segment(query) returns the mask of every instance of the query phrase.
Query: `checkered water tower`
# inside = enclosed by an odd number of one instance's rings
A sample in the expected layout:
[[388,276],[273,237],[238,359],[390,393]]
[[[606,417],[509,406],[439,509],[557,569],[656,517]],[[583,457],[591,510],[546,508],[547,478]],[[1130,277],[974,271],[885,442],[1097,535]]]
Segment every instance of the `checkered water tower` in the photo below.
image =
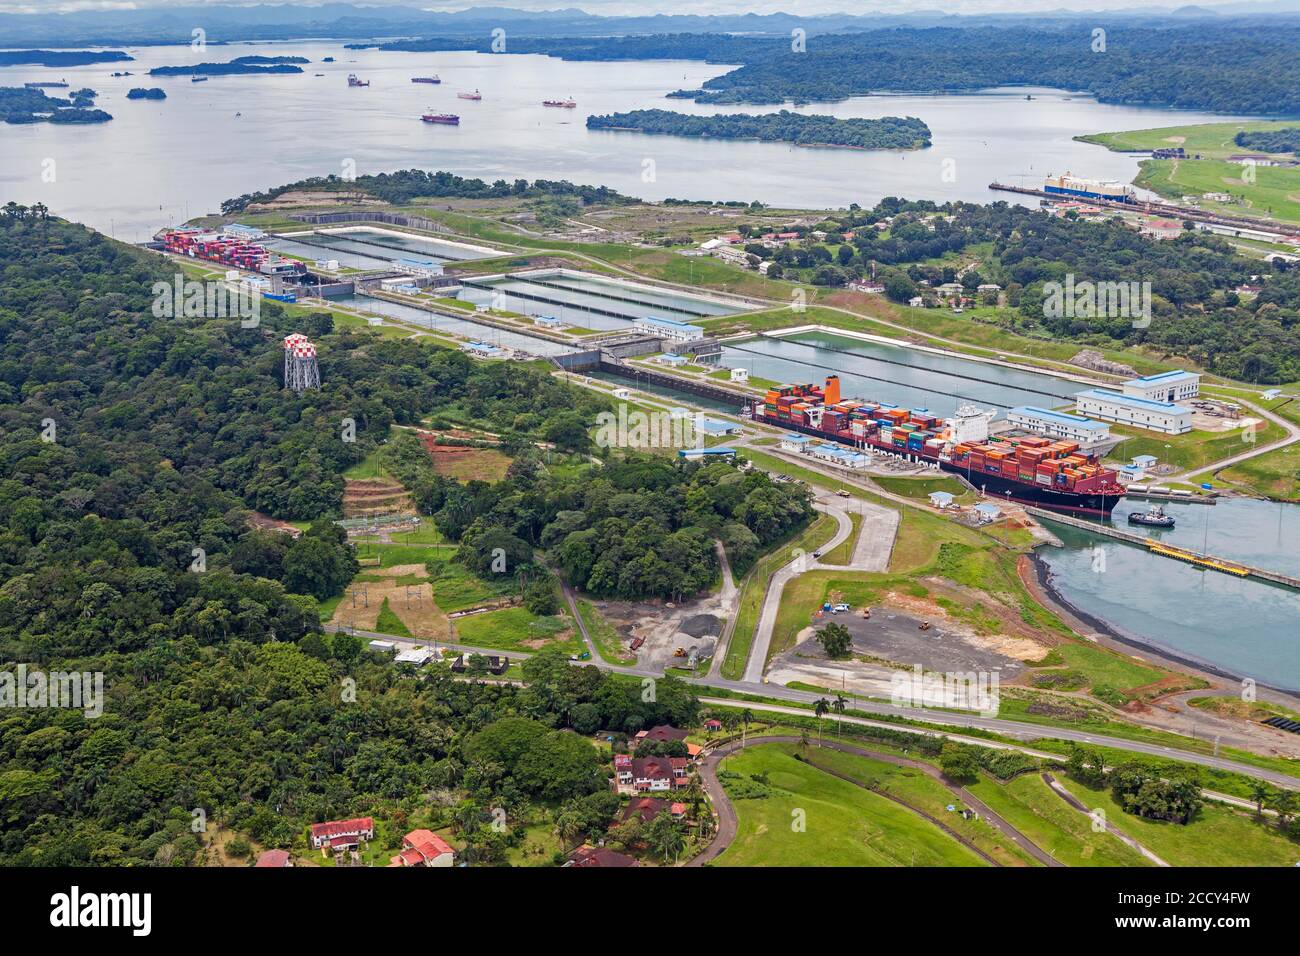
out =
[[300,392],[309,389],[320,389],[319,368],[315,346],[301,333],[294,333],[284,338],[284,387]]

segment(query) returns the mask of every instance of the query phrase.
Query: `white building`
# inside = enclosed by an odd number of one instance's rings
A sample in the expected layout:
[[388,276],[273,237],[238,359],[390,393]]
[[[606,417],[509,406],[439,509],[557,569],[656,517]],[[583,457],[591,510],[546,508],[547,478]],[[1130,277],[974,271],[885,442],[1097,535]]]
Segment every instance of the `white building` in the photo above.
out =
[[1185,402],[1199,396],[1200,374],[1181,370],[1167,372],[1133,379],[1122,383],[1121,389],[1124,395],[1167,403]]
[[1110,439],[1109,427],[1103,422],[1097,421],[1078,415],[1054,411],[1033,406],[1021,406],[1011,409],[1007,414],[1008,421],[1016,427],[1044,436],[1078,442],[1082,447],[1090,449]]
[[732,368],[730,371],[730,381],[734,383],[744,384],[748,382],[749,378],[749,370],[741,368]]
[[394,262],[394,267],[403,273],[431,278],[441,276],[444,270],[442,264],[433,260],[410,257],[402,257]]
[[676,342],[688,342],[700,339],[706,335],[703,328],[674,320],[655,317],[646,317],[636,321],[634,325],[635,331]]
[[1076,401],[1079,412],[1088,416],[1168,434],[1182,434],[1192,430],[1192,413],[1190,409],[1170,403],[1151,400],[1102,389],[1092,389],[1076,394]]

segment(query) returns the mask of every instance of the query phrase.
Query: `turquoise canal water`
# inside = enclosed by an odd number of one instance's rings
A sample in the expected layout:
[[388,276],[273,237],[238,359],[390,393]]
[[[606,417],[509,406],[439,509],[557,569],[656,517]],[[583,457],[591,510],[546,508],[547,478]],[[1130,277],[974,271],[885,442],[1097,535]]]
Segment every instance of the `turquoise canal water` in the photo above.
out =
[[846,397],[887,402],[948,417],[962,404],[972,403],[985,408],[996,408],[1002,418],[1006,409],[1020,405],[1059,407],[1070,403],[1074,394],[1088,386],[1044,373],[1014,369],[898,346],[820,332],[809,332],[791,336],[746,340],[724,348],[723,364],[748,369],[752,376],[784,382],[821,382],[830,371],[840,374],[842,394]]
[[459,297],[469,301],[496,304],[505,309],[531,315],[554,316],[581,328],[607,330],[625,329],[639,319],[655,317],[689,323],[702,318],[735,313],[740,309],[707,299],[584,275],[545,274],[533,277],[516,275],[478,280],[466,285]]
[[572,352],[575,348],[546,340],[499,329],[494,327],[371,297],[353,295],[333,298],[329,301],[377,314],[399,318],[406,322],[429,329],[523,350],[536,355],[548,357]]
[[[1070,604],[1108,624],[1129,639],[1154,646],[1236,676],[1253,678],[1257,683],[1300,691],[1300,592],[1250,579],[1243,579],[1148,553],[1143,548],[1062,525],[1049,525],[1066,546],[1040,548],[1037,553],[1050,569],[1054,588]],[[1300,507],[1250,499],[1224,499],[1216,506],[1164,503],[1165,511],[1176,519],[1175,529],[1151,529],[1128,525],[1127,513],[1148,508],[1151,502],[1126,498],[1117,505],[1112,519],[1116,527],[1147,534],[1170,543],[1292,575],[1300,575]],[[1094,548],[1101,548],[1102,560],[1094,559]]]

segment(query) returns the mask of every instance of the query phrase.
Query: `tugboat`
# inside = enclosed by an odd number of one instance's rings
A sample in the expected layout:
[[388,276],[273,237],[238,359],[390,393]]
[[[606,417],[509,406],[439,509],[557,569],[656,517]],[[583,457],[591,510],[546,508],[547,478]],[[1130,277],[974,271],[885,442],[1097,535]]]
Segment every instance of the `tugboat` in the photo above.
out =
[[1171,528],[1176,524],[1174,518],[1166,514],[1159,504],[1153,504],[1145,513],[1137,512],[1131,512],[1128,517],[1128,523],[1152,527]]
[[348,88],[366,87],[370,87],[370,81],[367,80],[363,81],[355,74],[349,74],[348,79]]
[[476,89],[472,92],[462,91],[457,93],[458,98],[473,101],[480,101],[482,97],[481,93]]

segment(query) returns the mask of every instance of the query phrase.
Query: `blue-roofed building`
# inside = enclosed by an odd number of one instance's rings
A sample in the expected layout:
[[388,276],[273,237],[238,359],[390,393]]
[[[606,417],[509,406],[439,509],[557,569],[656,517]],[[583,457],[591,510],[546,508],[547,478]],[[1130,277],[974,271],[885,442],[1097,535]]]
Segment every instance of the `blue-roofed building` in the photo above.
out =
[[670,319],[654,317],[648,317],[635,320],[634,329],[639,332],[678,343],[698,340],[705,336],[705,330],[701,327]]
[[941,509],[945,509],[951,506],[954,500],[954,496],[950,493],[942,491],[937,491],[929,494],[929,501],[935,506]]
[[224,227],[223,231],[230,235],[236,236],[242,239],[253,241],[259,240],[266,237],[266,233],[262,230],[253,226],[237,223],[231,223]]
[[462,344],[462,349],[473,355],[484,358],[504,358],[509,355],[504,349],[481,341],[473,341]]
[[995,505],[988,503],[981,503],[974,506],[974,511],[981,523],[988,523],[998,519],[1001,515],[1001,510]]
[[718,446],[710,448],[698,448],[680,449],[677,457],[688,461],[693,460],[727,458],[734,458],[736,453],[734,448],[727,446]]
[[869,456],[844,446],[828,443],[814,444],[808,446],[805,451],[811,456],[841,467],[857,469],[864,468],[871,462]]
[[394,266],[400,271],[409,274],[427,277],[434,277],[441,276],[444,270],[442,264],[431,259],[408,257],[401,257],[394,262]]
[[1084,448],[1090,449],[1104,443],[1110,439],[1109,426],[1102,422],[1078,415],[1032,406],[1020,406],[1010,410],[1007,414],[1008,421],[1016,427],[1040,435],[1077,442]]
[[737,434],[742,431],[741,424],[701,416],[695,419],[695,428],[707,435],[715,436]]
[[1091,389],[1075,394],[1079,413],[1107,421],[1115,422],[1167,434],[1182,434],[1192,431],[1192,411],[1188,408],[1171,403],[1146,399],[1104,389]]
[[651,361],[669,365],[674,367],[678,367],[687,364],[687,359],[683,356],[670,353],[663,353],[653,357]]
[[1174,370],[1167,372],[1135,378],[1124,382],[1121,387],[1122,393],[1128,396],[1169,403],[1191,400],[1199,396],[1200,374],[1181,370]]
[[815,441],[809,436],[793,432],[784,434],[779,438],[779,447],[783,450],[799,452],[803,452]]

